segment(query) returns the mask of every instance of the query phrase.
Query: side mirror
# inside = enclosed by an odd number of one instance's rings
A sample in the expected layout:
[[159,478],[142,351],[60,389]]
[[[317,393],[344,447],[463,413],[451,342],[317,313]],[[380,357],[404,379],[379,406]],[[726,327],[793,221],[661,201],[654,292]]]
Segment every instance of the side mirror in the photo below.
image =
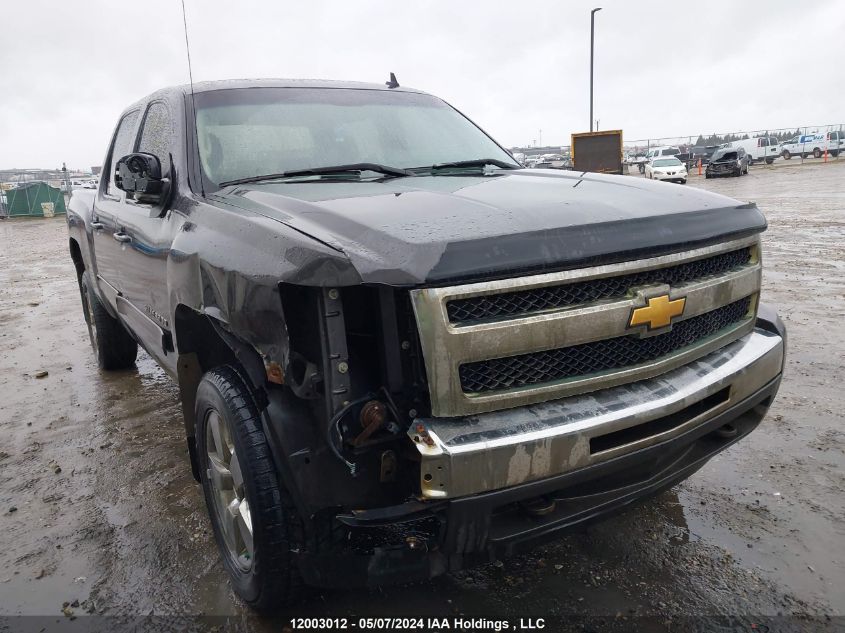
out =
[[133,153],[118,159],[115,170],[115,185],[120,189],[126,192],[137,201],[155,204],[160,201],[168,183],[167,179],[162,178],[160,161],[157,156],[147,153]]

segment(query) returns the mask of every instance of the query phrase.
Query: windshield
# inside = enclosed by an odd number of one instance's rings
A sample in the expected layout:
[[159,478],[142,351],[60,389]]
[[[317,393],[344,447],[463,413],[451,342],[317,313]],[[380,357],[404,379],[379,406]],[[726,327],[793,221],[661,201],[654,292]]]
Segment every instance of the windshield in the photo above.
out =
[[205,92],[196,95],[197,107],[196,122],[201,166],[208,184],[215,188],[222,182],[282,172],[331,166],[370,163],[405,169],[478,159],[494,159],[519,167],[512,157],[465,117],[443,101],[429,95],[381,90],[322,88],[246,88]]
[[653,164],[656,167],[682,166],[682,164],[679,159],[673,158],[669,158],[667,159],[659,159],[654,161]]

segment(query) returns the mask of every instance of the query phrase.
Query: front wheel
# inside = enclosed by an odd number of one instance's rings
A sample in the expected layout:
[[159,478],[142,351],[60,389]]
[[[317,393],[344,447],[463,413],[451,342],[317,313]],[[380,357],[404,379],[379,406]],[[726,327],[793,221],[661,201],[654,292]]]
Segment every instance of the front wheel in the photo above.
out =
[[685,179],[683,179],[679,181],[681,185],[682,184],[686,184],[687,182],[687,180]]
[[767,158],[766,160],[766,164],[769,165],[773,164],[774,160],[774,158]]
[[788,150],[784,150],[782,153],[782,157],[786,160],[790,160],[791,158],[791,154]]
[[126,369],[133,366],[137,357],[138,345],[121,323],[107,312],[96,294],[90,274],[85,270],[79,281],[83,310],[91,344],[97,358],[98,366],[104,370],[113,370]]
[[288,492],[279,481],[255,403],[245,382],[233,368],[224,366],[205,373],[199,385],[196,397],[196,437],[200,474],[207,507],[218,547],[235,591],[246,603],[259,612],[271,612],[297,601],[303,586],[292,552],[303,547],[303,525]]

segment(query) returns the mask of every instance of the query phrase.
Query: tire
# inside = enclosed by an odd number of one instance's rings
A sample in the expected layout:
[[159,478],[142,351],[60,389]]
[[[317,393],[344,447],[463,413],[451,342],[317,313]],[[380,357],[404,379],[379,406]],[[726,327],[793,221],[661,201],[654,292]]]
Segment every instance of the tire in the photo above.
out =
[[687,180],[685,179],[683,179],[679,181],[680,184],[685,185],[687,182]]
[[89,272],[84,271],[79,281],[82,304],[90,339],[99,367],[104,370],[119,370],[133,367],[137,357],[138,345],[121,323],[107,312],[97,296]]
[[246,383],[233,367],[223,366],[206,373],[199,384],[196,397],[196,432],[197,456],[204,494],[216,541],[234,590],[242,600],[259,613],[274,612],[299,600],[302,594],[303,586],[292,551],[304,547],[303,525],[288,492],[280,482],[262,426],[260,416]]
[[822,153],[820,149],[818,148],[814,148],[813,152],[813,157],[817,159],[821,157],[822,155]]
[[835,158],[838,157],[839,153],[839,150],[832,150],[830,153],[831,156]]
[[769,165],[770,165],[774,163],[774,158],[767,158],[766,160],[766,164]]
[[782,157],[786,160],[790,160],[791,158],[791,154],[788,150],[784,150],[782,153]]

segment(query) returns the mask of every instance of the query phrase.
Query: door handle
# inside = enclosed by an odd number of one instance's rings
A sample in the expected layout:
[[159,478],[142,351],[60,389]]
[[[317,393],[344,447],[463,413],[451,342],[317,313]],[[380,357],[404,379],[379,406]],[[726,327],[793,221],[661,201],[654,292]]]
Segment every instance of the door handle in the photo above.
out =
[[104,224],[102,222],[96,221],[92,221],[90,224],[93,230],[100,230],[104,228]]
[[115,232],[117,233],[113,233],[113,238],[117,241],[122,243],[126,243],[131,241],[131,237],[125,233],[119,232]]

